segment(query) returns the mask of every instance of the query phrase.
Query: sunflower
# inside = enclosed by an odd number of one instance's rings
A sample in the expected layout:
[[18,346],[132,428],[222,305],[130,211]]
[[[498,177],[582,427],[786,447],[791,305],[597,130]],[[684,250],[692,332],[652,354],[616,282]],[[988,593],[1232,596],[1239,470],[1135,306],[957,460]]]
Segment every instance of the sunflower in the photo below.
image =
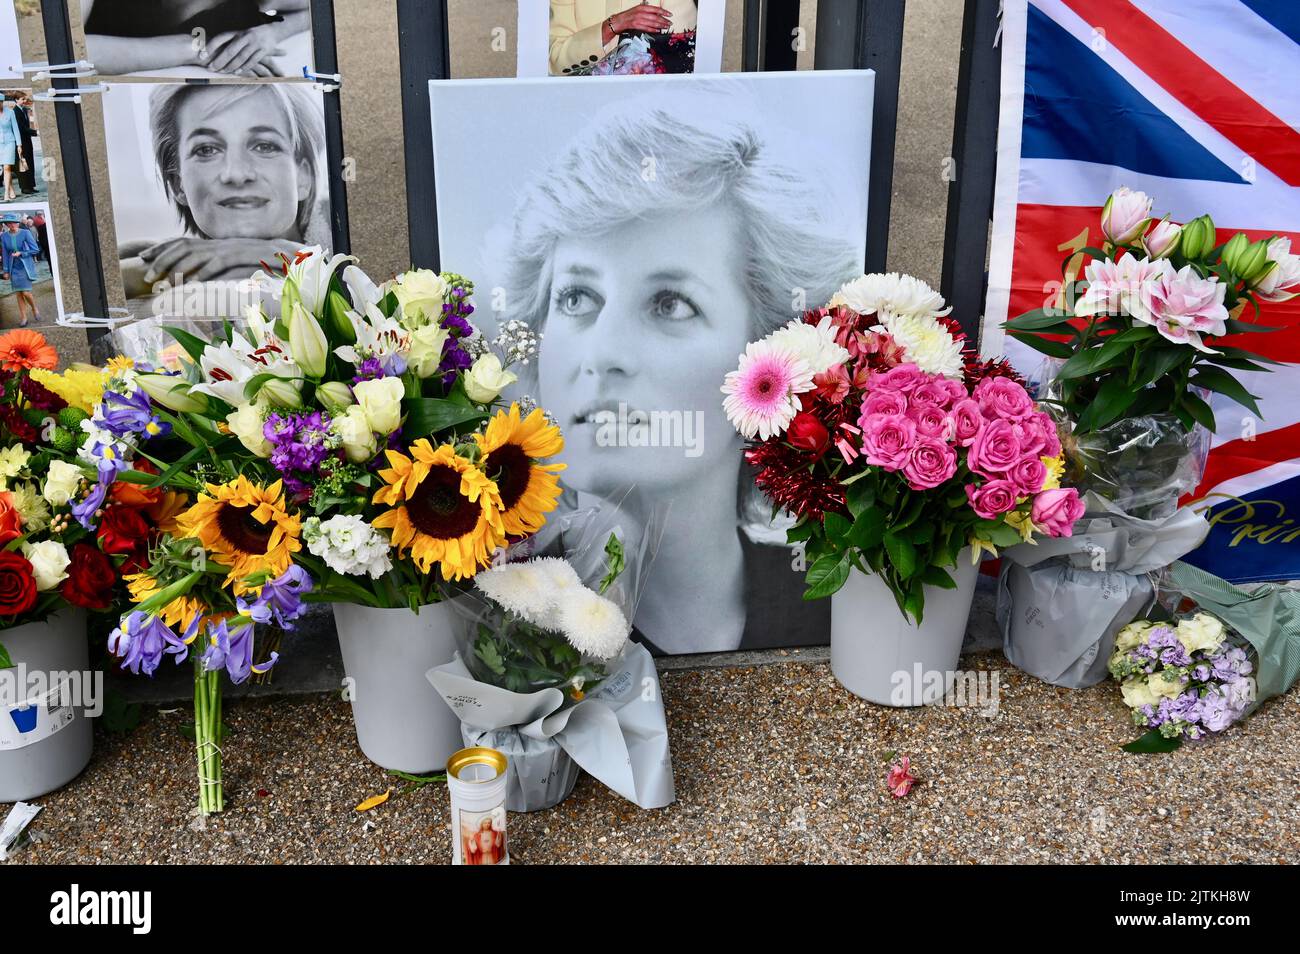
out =
[[374,527],[390,528],[392,544],[401,552],[409,550],[420,571],[429,573],[434,562],[439,563],[443,579],[459,579],[472,576],[490,560],[492,552],[505,541],[498,487],[471,461],[456,454],[452,444],[443,444],[435,450],[427,439],[420,438],[410,447],[410,457],[393,450],[386,451],[391,468],[377,472],[386,485],[375,493],[374,503],[392,506],[372,521]]
[[225,583],[234,582],[234,591],[238,596],[255,588],[243,582],[248,577],[262,571],[275,578],[288,569],[294,552],[301,550],[299,518],[286,510],[281,480],[263,488],[241,475],[226,484],[210,484],[194,504],[176,518],[178,536],[197,539],[217,561],[231,570]]
[[56,349],[38,332],[27,329],[14,329],[0,337],[0,364],[5,370],[14,372],[39,368],[52,371],[58,364],[58,355]]
[[473,435],[482,454],[484,472],[497,483],[504,511],[502,517],[505,532],[513,537],[535,533],[545,522],[544,514],[555,509],[561,492],[555,473],[565,468],[565,464],[536,464],[535,460],[553,456],[563,450],[564,442],[559,428],[547,422],[543,410],[535,409],[522,421],[518,405],[513,403],[508,411],[499,411],[487,425],[484,433]]
[[[182,630],[186,629],[196,614],[206,614],[209,610],[203,602],[189,595],[183,595],[166,604],[157,614],[168,626]],[[123,575],[131,601],[138,604],[153,596],[160,588],[158,582],[148,571]]]

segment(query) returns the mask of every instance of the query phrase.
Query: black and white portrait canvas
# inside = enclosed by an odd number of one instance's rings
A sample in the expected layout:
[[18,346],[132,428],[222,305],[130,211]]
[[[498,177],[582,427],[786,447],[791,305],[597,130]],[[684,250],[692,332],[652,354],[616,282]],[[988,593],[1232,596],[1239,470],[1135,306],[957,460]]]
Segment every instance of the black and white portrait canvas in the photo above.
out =
[[637,635],[658,652],[684,653],[827,643],[829,636],[829,602],[803,602],[803,555],[785,544],[787,520],[755,492],[742,457],[743,443],[723,413],[720,386],[747,344],[824,301],[863,269],[873,75],[866,71],[617,78],[597,83],[563,83],[552,80],[467,80],[430,83],[442,267],[476,278],[477,317],[486,330],[511,319],[526,322],[542,334],[539,355],[518,384],[556,418],[565,435],[565,506],[588,506],[634,483],[649,504],[669,507],[661,545],[635,620]]
[[329,200],[322,91],[307,83],[213,84],[110,84],[103,96],[109,174],[123,286],[132,313],[216,318],[241,315],[246,304],[238,285],[283,253],[291,256],[307,245],[330,246]]
[[80,0],[87,55],[99,74],[107,76],[265,78],[302,76],[303,66],[310,67],[313,62],[309,0]]
[[562,76],[566,77],[700,73],[717,73],[721,68],[726,0],[518,0],[518,77]]

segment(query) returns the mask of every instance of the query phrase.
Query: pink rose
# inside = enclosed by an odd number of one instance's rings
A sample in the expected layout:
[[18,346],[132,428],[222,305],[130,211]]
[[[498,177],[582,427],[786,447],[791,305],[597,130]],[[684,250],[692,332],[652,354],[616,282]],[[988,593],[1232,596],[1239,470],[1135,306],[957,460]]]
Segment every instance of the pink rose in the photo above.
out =
[[935,487],[950,479],[957,470],[957,457],[951,446],[944,441],[930,436],[922,436],[917,439],[902,469],[904,475],[913,490],[927,490]]
[[971,470],[991,478],[1003,475],[1026,454],[1011,422],[1002,419],[988,422],[970,445],[968,464]]
[[914,405],[908,409],[905,415],[916,423],[918,434],[928,437],[937,437],[946,440],[950,437],[954,426],[950,422],[949,416],[942,407],[934,405]]
[[1061,446],[1055,423],[1048,415],[1038,412],[1029,418],[1014,425],[1013,430],[1021,444],[1022,450],[1026,456],[1047,457],[1055,457],[1061,453]]
[[928,380],[929,376],[912,363],[898,365],[885,372],[876,372],[871,374],[869,383],[872,390],[880,388],[899,391],[908,394]]
[[958,383],[940,377],[936,377],[919,386],[910,394],[909,398],[911,405],[932,405],[947,409],[954,400],[967,396],[964,388]]
[[895,471],[902,467],[916,441],[916,424],[902,414],[872,416],[863,420],[863,451],[867,463],[880,466],[890,471]]
[[1035,411],[1035,404],[1023,387],[1012,379],[1004,377],[991,377],[983,379],[976,387],[972,395],[978,403],[984,416],[989,419],[1000,419],[1012,421],[1021,421],[1031,416]]
[[881,414],[886,415],[903,414],[907,410],[908,400],[900,391],[887,390],[874,390],[868,393],[863,405],[862,419]]
[[1019,491],[1025,495],[1033,495],[1040,492],[1047,477],[1047,469],[1039,457],[1026,457],[1015,464],[1007,474],[1007,478],[1016,485]]
[[969,447],[973,442],[984,426],[985,422],[977,402],[969,397],[957,402],[950,411],[950,417],[953,421],[955,426],[955,437],[958,444],[964,447]]
[[1031,512],[1032,522],[1053,537],[1068,537],[1072,535],[1072,527],[1084,514],[1086,507],[1075,488],[1060,488],[1041,492],[1035,497]]
[[990,519],[1007,512],[1015,508],[1018,494],[1016,486],[1010,480],[999,479],[986,482],[983,486],[977,489],[974,484],[966,484],[965,489],[971,507],[980,518]]

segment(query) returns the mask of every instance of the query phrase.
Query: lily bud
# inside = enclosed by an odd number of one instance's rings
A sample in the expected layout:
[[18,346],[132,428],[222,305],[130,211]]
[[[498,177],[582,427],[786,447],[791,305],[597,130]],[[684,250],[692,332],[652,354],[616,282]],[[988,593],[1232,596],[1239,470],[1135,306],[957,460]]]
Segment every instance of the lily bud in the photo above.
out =
[[1250,244],[1241,257],[1239,274],[1247,283],[1252,283],[1266,275],[1272,263],[1268,260],[1268,243],[1262,239]]
[[209,408],[206,397],[191,392],[191,384],[177,376],[158,373],[136,374],[135,381],[153,401],[173,411],[180,413],[203,413]]
[[350,307],[345,297],[335,289],[331,289],[326,296],[324,310],[326,325],[330,339],[338,345],[344,345],[353,344],[356,340],[356,331],[348,314]]
[[259,396],[265,398],[278,407],[290,409],[301,407],[301,397],[297,385],[289,379],[274,377],[265,382],[259,392]]
[[1190,260],[1200,259],[1204,256],[1214,247],[1216,234],[1216,230],[1213,221],[1209,215],[1202,215],[1185,224],[1182,228],[1179,244],[1184,257]]
[[331,381],[319,386],[316,391],[316,398],[324,408],[332,414],[336,414],[343,409],[355,403],[355,399],[349,386],[341,381]]
[[1240,275],[1239,265],[1242,257],[1249,245],[1249,241],[1243,233],[1237,233],[1225,244],[1221,252],[1221,261],[1235,274]]
[[1108,197],[1102,212],[1101,223],[1101,230],[1111,242],[1118,245],[1132,242],[1142,235],[1149,223],[1152,199],[1144,193],[1122,186]]
[[1143,244],[1150,259],[1155,260],[1169,257],[1178,248],[1181,236],[1182,227],[1165,219],[1155,225],[1143,238]]
[[289,314],[288,324],[289,344],[295,362],[308,377],[319,378],[324,374],[329,350],[329,344],[324,332],[316,318],[312,315],[299,303],[295,303]]

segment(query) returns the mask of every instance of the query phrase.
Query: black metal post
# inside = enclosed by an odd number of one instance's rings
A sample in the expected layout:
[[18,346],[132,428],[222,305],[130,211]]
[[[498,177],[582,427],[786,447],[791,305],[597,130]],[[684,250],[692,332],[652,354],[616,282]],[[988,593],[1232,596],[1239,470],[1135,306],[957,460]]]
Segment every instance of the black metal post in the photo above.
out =
[[746,72],[756,72],[762,70],[762,55],[765,44],[765,0],[744,0],[742,20],[742,70]]
[[[346,182],[343,167],[345,159],[343,142],[340,89],[335,89],[324,94],[324,120],[329,182],[333,252],[347,254],[351,251]],[[333,0],[311,0],[311,19],[315,65],[314,72],[319,75],[339,74]]]
[[447,0],[398,0],[397,4],[404,135],[410,257],[413,265],[437,270],[440,266],[432,137],[428,84],[430,80],[450,78]]
[[886,271],[889,232],[905,6],[905,0],[865,0],[859,17],[854,66],[875,71],[874,106],[872,119],[870,180],[868,194],[868,228],[866,246],[866,269],[868,273]]

